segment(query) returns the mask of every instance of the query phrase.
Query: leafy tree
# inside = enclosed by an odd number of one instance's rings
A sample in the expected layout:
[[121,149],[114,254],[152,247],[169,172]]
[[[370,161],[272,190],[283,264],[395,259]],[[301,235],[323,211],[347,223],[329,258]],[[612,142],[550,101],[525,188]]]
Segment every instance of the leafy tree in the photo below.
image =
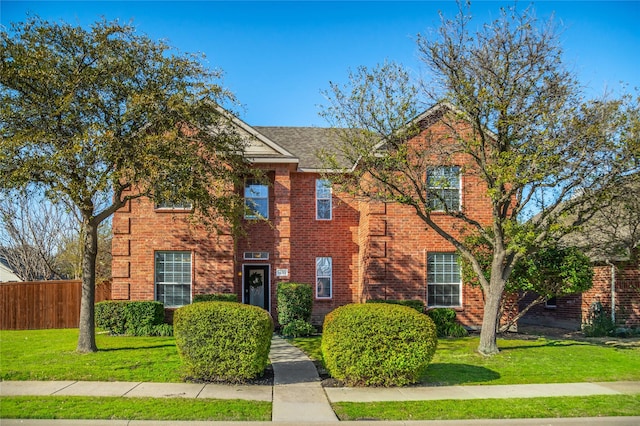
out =
[[[460,13],[452,20],[442,17],[440,28],[433,34],[417,37],[418,49],[429,73],[428,79],[414,82],[409,71],[398,64],[388,62],[373,68],[361,67],[351,72],[345,85],[332,83],[325,93],[329,103],[321,112],[341,136],[335,154],[321,153],[327,167],[344,171],[329,177],[355,195],[410,205],[424,223],[453,245],[472,267],[484,294],[484,315],[478,351],[486,355],[498,353],[496,338],[501,301],[507,281],[518,262],[540,249],[543,242],[556,239],[587,220],[597,208],[598,202],[615,184],[617,177],[638,167],[638,99],[628,95],[615,99],[586,100],[574,75],[563,67],[560,40],[552,21],[539,23],[530,7],[520,12],[516,6],[501,10],[499,18],[473,31],[466,6],[460,6]],[[466,206],[450,209],[437,191],[428,191],[427,168],[443,165],[460,165],[464,174],[472,174],[484,183],[491,207],[490,234]],[[441,121],[448,125],[448,135],[423,132],[419,143],[403,143],[422,132],[420,114],[426,101],[442,105]],[[464,239],[474,234],[484,237],[491,247],[490,275],[486,277],[481,263]],[[447,215],[460,223],[453,231],[432,215],[432,211],[443,206]],[[468,157],[470,164],[452,164],[461,156]]]
[[43,188],[52,200],[62,200],[76,209],[82,223],[83,252],[82,275],[83,281],[78,352],[95,351],[94,306],[98,226],[131,199],[144,196],[169,202],[190,201],[196,213],[210,224],[216,224],[215,218],[233,218],[241,205],[232,188],[246,168],[242,140],[233,130],[232,117],[221,108],[233,104],[234,98],[218,84],[222,73],[205,68],[200,58],[173,51],[165,44],[136,33],[134,26],[114,22],[99,21],[87,29],[62,23],[53,23],[34,17],[1,32],[0,104],[2,145],[0,151],[0,188]]
[[[498,331],[502,332],[509,329],[533,307],[554,298],[583,292],[591,288],[593,283],[593,271],[590,259],[578,248],[570,246],[563,246],[554,241],[547,241],[536,252],[526,257],[521,258],[514,267],[505,285],[505,293],[514,297],[503,298],[500,313],[507,312],[514,303],[518,305],[529,295],[536,296],[525,305],[521,307],[515,315],[509,316],[504,323],[499,323]],[[476,234],[465,239],[465,245],[472,249],[475,258],[483,269],[483,273],[486,280],[490,280],[491,266],[493,255],[490,242],[483,236]],[[478,286],[479,280],[470,263],[462,256],[462,272],[464,280]],[[488,229],[485,235],[491,235],[492,230]]]

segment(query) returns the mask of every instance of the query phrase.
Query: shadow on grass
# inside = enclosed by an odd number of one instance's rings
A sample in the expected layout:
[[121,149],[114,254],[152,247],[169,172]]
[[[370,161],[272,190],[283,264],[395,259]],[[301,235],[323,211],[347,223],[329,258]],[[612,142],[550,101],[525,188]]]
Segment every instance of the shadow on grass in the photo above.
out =
[[420,381],[422,385],[431,386],[446,386],[488,382],[496,380],[501,377],[498,372],[482,367],[466,364],[444,363],[434,363],[429,365],[425,374]]
[[158,345],[141,346],[133,347],[124,347],[104,348],[100,348],[99,347],[98,352],[106,352],[127,351],[131,350],[150,349],[157,349],[171,347],[175,347],[175,344],[160,344]]
[[507,352],[511,350],[532,349],[540,348],[545,347],[559,347],[582,346],[589,346],[592,344],[590,342],[569,340],[546,340],[534,343],[529,343],[525,345],[521,345],[507,346],[499,344],[499,348],[500,352]]

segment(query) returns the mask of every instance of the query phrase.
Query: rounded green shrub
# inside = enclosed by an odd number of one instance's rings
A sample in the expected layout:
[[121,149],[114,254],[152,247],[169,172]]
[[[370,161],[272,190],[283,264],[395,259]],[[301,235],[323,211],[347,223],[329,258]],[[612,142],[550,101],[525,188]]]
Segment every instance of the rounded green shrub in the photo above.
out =
[[309,336],[315,333],[316,331],[314,326],[308,322],[304,321],[305,320],[296,319],[283,326],[281,332],[282,336],[287,337],[304,337]]
[[177,349],[185,366],[188,379],[201,381],[224,381],[239,382],[257,377],[263,373],[267,365],[273,329],[273,322],[268,312],[258,307],[231,302],[199,302],[176,309],[174,316],[174,333]]
[[313,290],[311,286],[307,284],[287,282],[280,282],[277,287],[278,321],[280,325],[284,326],[296,320],[301,320],[307,322],[311,320],[313,301]]
[[435,323],[438,337],[464,337],[468,335],[467,330],[459,323],[455,320],[457,315],[455,310],[450,308],[436,308],[428,311],[427,314]]
[[213,294],[200,294],[194,295],[193,300],[194,304],[196,302],[217,301],[238,302],[238,298],[237,294],[233,293],[215,293]]
[[365,302],[368,303],[382,303],[397,304],[413,308],[420,313],[424,313],[424,303],[420,300],[412,300],[382,299],[370,299]]
[[351,386],[400,386],[417,382],[424,373],[436,350],[437,340],[435,325],[429,317],[411,308],[393,304],[377,304],[352,304],[343,306],[329,313],[325,318],[321,347],[325,365],[332,376]]

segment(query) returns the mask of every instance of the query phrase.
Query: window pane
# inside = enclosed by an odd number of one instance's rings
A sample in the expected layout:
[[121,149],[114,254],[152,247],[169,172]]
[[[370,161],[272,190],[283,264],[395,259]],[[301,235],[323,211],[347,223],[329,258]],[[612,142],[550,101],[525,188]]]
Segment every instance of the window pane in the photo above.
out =
[[438,167],[427,170],[427,179],[429,206],[432,210],[445,210],[445,206],[450,210],[460,210],[460,167]]
[[190,303],[191,299],[191,252],[156,252],[155,259],[155,269],[156,299],[169,307],[181,306]]
[[189,202],[185,201],[181,202],[176,202],[162,201],[157,204],[156,208],[159,209],[171,209],[188,210],[192,209],[192,204]]
[[332,208],[332,203],[331,184],[329,180],[323,179],[316,179],[316,220],[331,220]]
[[319,257],[316,259],[317,275],[320,276],[331,276],[332,268],[332,259],[329,257]]
[[330,298],[331,296],[331,279],[329,278],[318,278],[317,281],[317,297],[320,298]]
[[428,302],[428,306],[460,306],[461,296],[461,283],[460,266],[458,262],[458,255],[454,253],[429,253],[427,261],[427,275],[428,289],[427,294]]
[[268,199],[246,199],[245,204],[249,212],[246,217],[259,217],[268,218]]
[[318,257],[316,260],[316,298],[332,298],[332,257]]
[[245,184],[244,194],[245,198],[245,205],[246,209],[245,216],[247,218],[256,218],[260,217],[264,218],[268,218],[268,186],[252,180],[247,180]]
[[327,220],[331,219],[331,200],[330,200],[321,199],[317,200],[317,219],[322,219]]
[[323,179],[317,179],[316,182],[316,197],[319,198],[331,198],[331,184],[329,180]]

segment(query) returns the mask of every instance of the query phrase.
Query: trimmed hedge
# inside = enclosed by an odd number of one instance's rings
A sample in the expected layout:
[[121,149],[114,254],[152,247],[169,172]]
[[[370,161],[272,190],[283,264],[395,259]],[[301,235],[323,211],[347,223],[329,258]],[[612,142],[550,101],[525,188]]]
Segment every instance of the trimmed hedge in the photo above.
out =
[[268,312],[255,306],[229,302],[199,302],[179,308],[174,312],[174,331],[176,346],[186,368],[188,379],[192,380],[241,382],[261,375],[267,366],[273,328],[273,322]]
[[424,313],[425,309],[424,303],[420,300],[408,300],[386,299],[388,300],[382,299],[370,299],[365,302],[368,303],[381,303],[396,304],[409,307],[414,309],[421,313]]
[[218,293],[214,294],[198,294],[193,296],[193,302],[221,301],[232,302],[238,302],[238,298],[237,294],[233,293]]
[[161,302],[153,301],[114,301],[113,300],[96,303],[95,308],[95,322],[97,327],[108,330],[111,334],[118,335],[153,336],[155,335],[168,336],[172,335],[172,327],[168,324],[164,324],[164,306]]
[[313,301],[313,290],[311,286],[307,284],[288,282],[280,282],[277,287],[278,324],[284,326],[296,320],[301,320],[307,322],[311,320]]
[[437,340],[435,325],[430,318],[409,307],[390,304],[351,304],[340,307],[329,313],[325,318],[321,347],[325,365],[332,376],[351,386],[400,386],[417,382],[424,373],[436,350]]
[[302,320],[294,320],[282,327],[281,332],[282,336],[289,337],[304,337],[309,336],[315,333],[316,331],[315,327],[310,323]]
[[464,337],[468,335],[468,331],[459,323],[456,320],[456,310],[449,308],[436,308],[428,311],[427,315],[432,319],[435,324],[438,337]]

